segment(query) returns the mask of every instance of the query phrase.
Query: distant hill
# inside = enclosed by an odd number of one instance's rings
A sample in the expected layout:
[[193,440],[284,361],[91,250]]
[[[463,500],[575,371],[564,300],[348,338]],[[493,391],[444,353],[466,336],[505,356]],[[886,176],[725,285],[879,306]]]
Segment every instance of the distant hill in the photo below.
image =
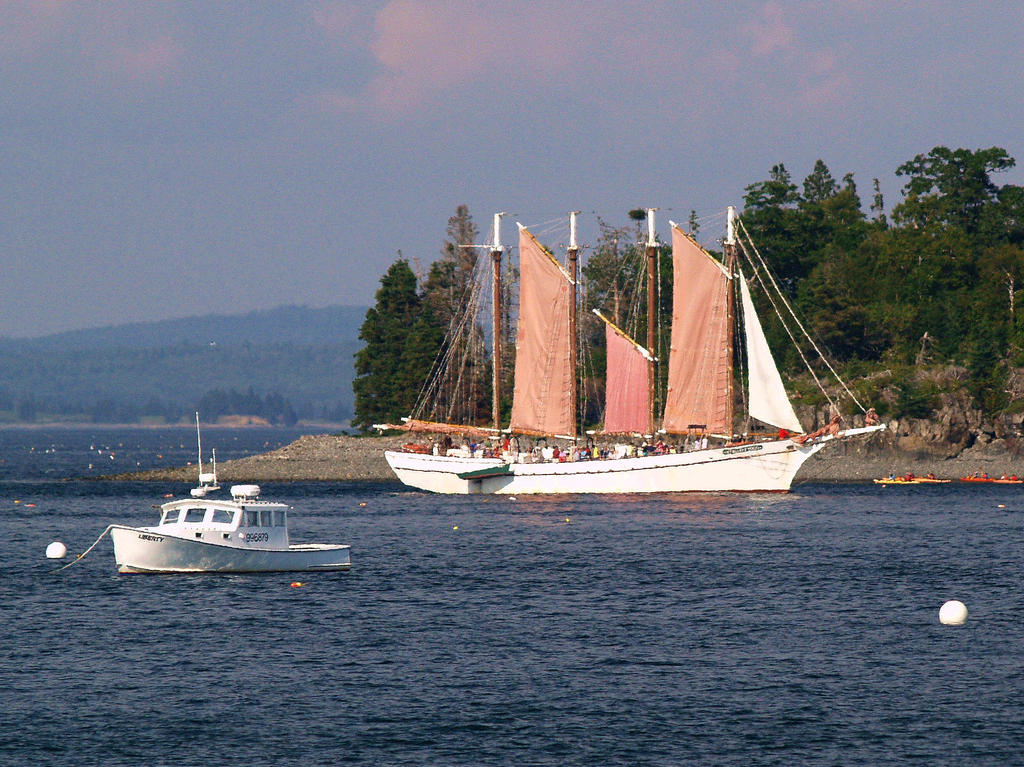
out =
[[196,408],[204,396],[216,391],[252,392],[259,398],[281,395],[300,419],[348,420],[352,413],[353,356],[359,347],[358,333],[366,312],[366,307],[340,306],[317,309],[291,306],[239,315],[213,315],[75,331],[28,339],[0,339],[0,421],[67,420],[118,421],[157,417],[173,419]]
[[309,345],[327,344],[355,340],[368,307],[352,306],[338,306],[315,309],[301,306],[284,306],[240,315],[216,314],[160,321],[127,324],[82,330],[70,331],[29,339],[0,338],[0,351],[101,349],[106,348],[151,348],[188,344],[291,343]]

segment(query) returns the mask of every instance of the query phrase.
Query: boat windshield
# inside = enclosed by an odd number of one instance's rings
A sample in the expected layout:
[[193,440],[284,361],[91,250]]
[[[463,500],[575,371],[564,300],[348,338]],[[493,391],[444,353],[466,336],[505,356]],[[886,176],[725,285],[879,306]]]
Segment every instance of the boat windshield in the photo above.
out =
[[233,516],[232,512],[226,509],[214,509],[212,513],[210,521],[213,523],[228,524],[232,524]]
[[185,523],[202,523],[206,513],[206,508],[188,508],[184,520]]
[[179,509],[164,510],[160,524],[164,525],[169,524],[173,524],[178,521],[179,513]]

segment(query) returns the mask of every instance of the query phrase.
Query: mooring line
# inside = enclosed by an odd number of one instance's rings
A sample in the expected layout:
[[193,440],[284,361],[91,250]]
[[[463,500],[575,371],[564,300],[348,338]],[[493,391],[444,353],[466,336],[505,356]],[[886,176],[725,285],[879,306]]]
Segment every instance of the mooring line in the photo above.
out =
[[69,563],[51,572],[57,573],[60,572],[77,563],[87,555],[114,526],[115,525],[109,525],[100,535],[92,545],[85,551]]

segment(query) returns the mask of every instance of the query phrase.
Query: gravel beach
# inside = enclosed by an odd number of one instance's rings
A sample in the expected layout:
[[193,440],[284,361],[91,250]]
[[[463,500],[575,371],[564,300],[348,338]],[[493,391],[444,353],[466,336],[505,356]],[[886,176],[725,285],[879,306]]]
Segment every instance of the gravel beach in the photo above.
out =
[[[1024,460],[1012,453],[999,441],[970,449],[952,457],[946,457],[936,450],[901,449],[898,442],[877,435],[865,440],[856,438],[828,445],[805,463],[795,481],[864,481],[894,473],[924,475],[930,472],[941,478],[957,478],[981,470],[995,477],[1014,474],[1024,475]],[[407,435],[380,437],[357,437],[333,435],[305,435],[289,445],[267,453],[217,464],[217,473],[221,483],[295,481],[397,481],[383,457],[384,450],[393,449],[413,440]],[[196,466],[177,467],[103,477],[109,480],[195,481]]]

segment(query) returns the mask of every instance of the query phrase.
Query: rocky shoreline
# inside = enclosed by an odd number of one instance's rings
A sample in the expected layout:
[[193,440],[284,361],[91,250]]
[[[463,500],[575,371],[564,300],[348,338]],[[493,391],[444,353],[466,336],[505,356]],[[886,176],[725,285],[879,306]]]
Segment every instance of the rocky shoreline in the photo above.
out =
[[[304,435],[290,444],[266,453],[239,459],[216,463],[219,483],[314,481],[384,481],[396,479],[383,455],[385,450],[400,447],[411,440],[408,435],[393,437],[356,437],[341,435],[324,434],[320,435]],[[159,469],[105,476],[104,480],[158,481],[196,482],[197,470],[194,466]]]
[[[952,454],[941,446],[910,440],[891,429],[866,439],[853,438],[829,445],[806,462],[796,477],[796,481],[865,481],[895,473],[923,475],[930,472],[941,478],[957,478],[980,470],[994,476],[1018,474],[1024,477],[1024,458],[1016,454],[1004,440],[995,440]],[[383,457],[384,450],[396,448],[412,440],[409,435],[377,437],[357,437],[324,434],[303,436],[291,444],[267,453],[217,464],[217,471],[220,482],[363,481],[397,481]],[[106,476],[101,479],[110,480],[195,482],[196,466],[187,466]]]

